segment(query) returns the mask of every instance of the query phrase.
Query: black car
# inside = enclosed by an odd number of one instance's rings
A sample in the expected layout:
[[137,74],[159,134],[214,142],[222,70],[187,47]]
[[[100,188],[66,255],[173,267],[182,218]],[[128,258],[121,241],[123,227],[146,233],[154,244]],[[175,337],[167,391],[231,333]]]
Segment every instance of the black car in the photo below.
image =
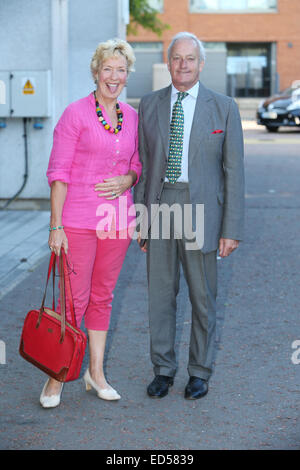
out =
[[264,125],[269,132],[277,132],[280,126],[285,126],[289,127],[294,126],[300,126],[300,80],[297,80],[287,89],[261,102],[257,111],[257,124]]

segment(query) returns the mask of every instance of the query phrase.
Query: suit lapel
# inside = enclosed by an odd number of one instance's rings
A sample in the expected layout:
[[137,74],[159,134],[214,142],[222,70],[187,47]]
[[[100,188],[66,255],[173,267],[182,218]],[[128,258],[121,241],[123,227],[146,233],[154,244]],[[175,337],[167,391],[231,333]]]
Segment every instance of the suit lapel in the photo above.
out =
[[157,119],[159,127],[159,130],[163,144],[164,149],[167,157],[168,155],[169,142],[170,124],[170,113],[171,91],[171,86],[162,90],[159,97],[159,101],[157,107]]
[[191,131],[190,135],[189,148],[189,165],[191,165],[194,157],[201,145],[201,139],[205,136],[212,125],[212,117],[211,102],[212,98],[208,90],[199,82],[199,89],[195,109]]
[[[199,88],[191,131],[189,146],[189,164],[191,164],[193,159],[201,144],[201,138],[206,135],[208,130],[212,127],[212,110],[210,104],[212,97],[208,90],[199,81]],[[170,111],[171,93],[172,87],[170,86],[160,91],[156,112],[157,112],[157,120],[160,134],[166,156],[168,157],[170,125]]]

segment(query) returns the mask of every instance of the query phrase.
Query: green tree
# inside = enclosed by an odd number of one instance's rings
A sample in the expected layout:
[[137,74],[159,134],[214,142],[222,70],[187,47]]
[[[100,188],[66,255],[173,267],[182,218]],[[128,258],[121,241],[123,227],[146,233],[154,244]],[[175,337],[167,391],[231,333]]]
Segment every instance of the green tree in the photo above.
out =
[[150,30],[154,32],[159,36],[161,36],[164,30],[171,28],[168,24],[164,23],[157,17],[158,11],[150,6],[149,5],[148,0],[130,0],[130,22],[127,28],[127,33],[136,35],[138,25],[139,25],[146,29]]

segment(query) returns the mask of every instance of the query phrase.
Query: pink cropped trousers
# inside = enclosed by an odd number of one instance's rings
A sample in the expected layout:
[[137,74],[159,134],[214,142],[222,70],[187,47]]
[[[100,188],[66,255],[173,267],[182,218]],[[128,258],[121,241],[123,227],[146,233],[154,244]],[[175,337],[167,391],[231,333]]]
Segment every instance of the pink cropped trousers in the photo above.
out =
[[[132,238],[128,233],[126,228],[125,233],[120,238],[119,232],[115,232],[114,236],[110,238],[98,237],[96,230],[86,229],[68,228],[66,226],[64,230],[68,239],[68,250],[67,257],[71,288],[73,299],[77,326],[79,329],[83,316],[86,329],[108,331],[112,305],[113,293],[125,257]],[[68,303],[66,301],[66,313],[67,321],[70,322],[70,311]],[[60,312],[60,303],[58,300],[57,310]]]

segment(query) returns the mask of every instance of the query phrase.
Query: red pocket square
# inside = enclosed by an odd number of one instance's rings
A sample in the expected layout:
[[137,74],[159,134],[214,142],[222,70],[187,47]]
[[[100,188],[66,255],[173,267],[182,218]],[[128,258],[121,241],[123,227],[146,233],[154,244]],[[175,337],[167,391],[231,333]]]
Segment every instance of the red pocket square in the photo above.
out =
[[218,129],[214,131],[213,130],[212,134],[216,134],[223,133],[223,130]]

